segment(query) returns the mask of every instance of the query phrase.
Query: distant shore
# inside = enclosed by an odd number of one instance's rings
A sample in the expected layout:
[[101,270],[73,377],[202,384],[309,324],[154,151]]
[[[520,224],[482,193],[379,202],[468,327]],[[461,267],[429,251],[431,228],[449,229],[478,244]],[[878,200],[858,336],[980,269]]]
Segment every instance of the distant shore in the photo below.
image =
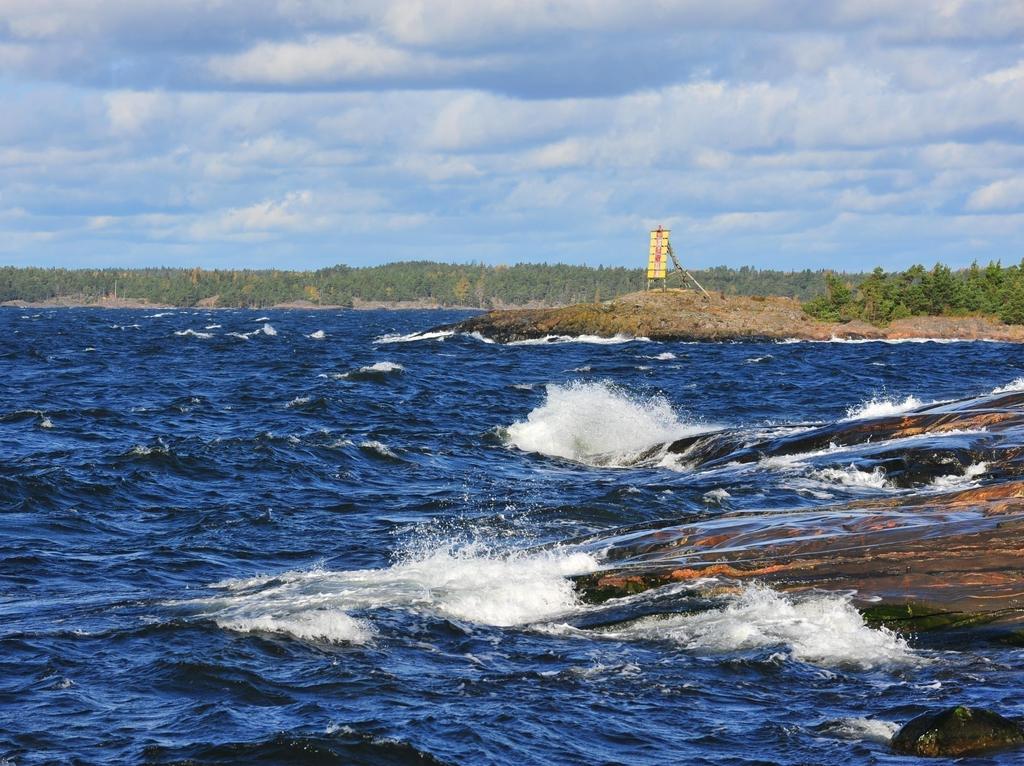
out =
[[476,332],[499,343],[541,339],[550,336],[628,336],[677,341],[806,340],[816,341],[839,340],[987,340],[1019,343],[1024,341],[1024,325],[1007,325],[996,318],[984,316],[918,316],[897,320],[883,327],[860,321],[830,323],[807,316],[798,300],[778,297],[705,297],[695,291],[675,289],[631,293],[610,301],[547,309],[492,311],[446,327],[461,332]]
[[427,301],[370,301],[354,300],[352,305],[320,304],[304,301],[285,302],[267,306],[251,307],[206,305],[202,303],[189,306],[178,306],[170,304],[153,303],[142,300],[105,298],[97,301],[85,301],[79,298],[57,297],[46,301],[33,301],[13,300],[0,302],[0,308],[41,309],[68,308],[131,309],[154,310],[236,310],[241,309],[258,311],[269,310],[443,310],[487,311],[476,306],[454,305],[443,305]]

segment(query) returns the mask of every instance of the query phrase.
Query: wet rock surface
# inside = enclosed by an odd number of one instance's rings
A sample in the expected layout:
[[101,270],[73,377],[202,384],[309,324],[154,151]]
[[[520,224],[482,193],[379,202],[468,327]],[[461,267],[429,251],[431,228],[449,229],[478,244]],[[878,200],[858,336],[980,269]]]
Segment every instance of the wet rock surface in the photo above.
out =
[[898,752],[913,755],[936,757],[942,756],[955,757],[1008,749],[1024,745],[1024,732],[1019,723],[988,710],[963,706],[958,706],[937,712],[925,714],[911,720],[898,731],[891,741],[892,748]]
[[1024,438],[1024,392],[1008,392],[929,406],[892,416],[838,422],[750,444],[738,431],[720,431],[679,440],[663,447],[695,472],[782,458],[846,444],[857,448],[844,457],[851,471],[883,470],[878,476],[899,486],[919,486],[947,474],[972,472],[976,484],[947,491],[895,495],[763,514],[737,511],[637,526],[600,534],[579,543],[587,550],[602,551],[606,567],[576,579],[581,598],[595,604],[675,583],[719,593],[755,580],[785,592],[827,591],[848,593],[869,624],[915,635],[930,631],[986,628],[998,641],[1015,640],[1024,626],[1024,482],[1021,467]]

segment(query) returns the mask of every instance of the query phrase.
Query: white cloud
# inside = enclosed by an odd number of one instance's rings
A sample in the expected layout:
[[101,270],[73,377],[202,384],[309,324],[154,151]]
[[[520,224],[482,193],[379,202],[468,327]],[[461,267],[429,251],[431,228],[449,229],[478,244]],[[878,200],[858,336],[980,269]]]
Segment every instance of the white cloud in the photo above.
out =
[[1024,175],[1012,178],[996,181],[974,191],[968,199],[966,206],[968,210],[977,211],[1009,210],[1024,209]]
[[229,82],[272,85],[315,84],[405,76],[414,77],[455,70],[457,66],[428,55],[421,55],[382,44],[369,35],[357,34],[327,37],[313,36],[300,42],[262,43],[241,54],[214,57],[208,66],[216,76]]

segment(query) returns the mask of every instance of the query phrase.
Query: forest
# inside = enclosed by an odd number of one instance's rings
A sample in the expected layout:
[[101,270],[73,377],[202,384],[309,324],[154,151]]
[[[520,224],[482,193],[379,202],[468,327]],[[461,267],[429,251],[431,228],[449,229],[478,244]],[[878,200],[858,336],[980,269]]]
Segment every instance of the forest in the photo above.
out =
[[[415,261],[368,267],[334,266],[314,271],[267,270],[206,270],[199,268],[83,269],[0,267],[0,301],[42,302],[63,299],[89,305],[114,296],[120,299],[183,307],[202,305],[261,308],[300,301],[321,305],[351,306],[357,302],[419,301],[430,305],[486,308],[534,304],[561,305],[607,299],[644,288],[646,279],[643,269],[555,264],[520,263],[512,266]],[[719,267],[692,272],[707,289],[729,295],[779,295],[809,300],[826,292],[825,272],[808,270],[793,272],[739,268]],[[864,276],[844,275],[854,285]],[[675,276],[671,276],[669,286],[682,284]]]
[[1024,324],[1024,263],[1003,268],[1000,263],[991,263],[984,268],[975,263],[965,270],[955,271],[940,263],[929,270],[918,264],[902,272],[887,272],[880,267],[854,283],[845,275],[825,274],[825,292],[804,304],[805,311],[812,316],[827,321],[842,321],[861,319],[876,325],[885,325],[897,319],[921,315],[942,315],[953,316],[984,315],[995,316],[1009,324]]

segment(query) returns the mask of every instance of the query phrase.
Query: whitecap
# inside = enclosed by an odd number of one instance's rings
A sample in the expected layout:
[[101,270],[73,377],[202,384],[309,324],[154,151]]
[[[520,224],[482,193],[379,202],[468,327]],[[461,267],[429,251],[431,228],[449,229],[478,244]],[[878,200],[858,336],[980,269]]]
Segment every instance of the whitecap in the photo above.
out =
[[976,480],[987,472],[989,467],[987,462],[978,462],[968,466],[963,474],[954,474],[939,476],[933,479],[930,485],[933,488],[946,491],[953,489],[968,488],[977,484]]
[[379,344],[413,342],[428,340],[443,340],[454,335],[454,331],[447,330],[441,331],[419,332],[402,335],[403,334],[391,334],[378,337],[372,342]]
[[885,628],[871,629],[852,605],[848,596],[830,594],[803,596],[786,595],[760,585],[745,585],[724,608],[695,613],[644,618],[619,631],[609,631],[604,634],[621,639],[668,640],[690,650],[724,653],[754,649],[780,647],[790,659],[822,666],[854,666],[867,669],[883,666],[922,664],[923,660],[911,650],[905,639]]
[[870,472],[858,469],[853,463],[845,468],[829,467],[814,471],[812,477],[822,482],[852,487],[860,487],[880,489],[892,488],[892,484],[887,478],[885,471],[880,467],[876,467]]
[[261,329],[264,335],[269,336],[275,336],[278,334],[276,330],[273,326],[266,322]]
[[350,615],[353,611],[386,608],[430,613],[479,624],[506,627],[554,619],[577,608],[579,603],[571,576],[595,571],[598,563],[588,553],[495,551],[476,544],[459,548],[443,545],[410,553],[389,568],[341,571],[317,569],[285,572],[279,575],[226,580],[211,586],[222,593],[188,603],[201,609],[200,616],[214,620],[218,626],[234,630],[255,630],[283,633],[303,639],[363,643],[374,634],[371,625]]
[[1024,391],[1024,377],[1018,377],[1010,383],[993,389],[991,393],[994,394],[998,394]]
[[314,339],[320,340],[326,338],[326,333],[321,329],[310,333],[307,337]]
[[400,459],[399,455],[390,448],[389,446],[378,440],[366,440],[359,444],[360,448],[383,457],[394,459]]
[[528,414],[527,420],[514,423],[505,430],[505,442],[523,451],[564,458],[588,464],[610,466],[625,465],[640,452],[655,445],[667,444],[679,438],[711,430],[708,426],[681,421],[667,400],[659,396],[645,398],[629,394],[606,382],[547,385],[545,402]]
[[269,317],[263,316],[257,318],[251,321],[258,322],[264,322],[269,321]]
[[50,429],[54,428],[54,423],[48,418],[50,417],[43,416],[39,424],[40,427],[46,429]]
[[359,380],[364,379],[379,379],[403,373],[405,369],[403,365],[389,361],[380,361],[371,365],[360,367],[359,369],[335,375],[334,377],[341,379]]
[[220,329],[222,328],[222,325],[218,324],[209,324],[204,327],[205,330]]
[[909,395],[901,400],[888,397],[874,397],[867,401],[851,407],[847,409],[846,417],[842,419],[843,422],[848,421],[896,415],[922,407],[924,403],[915,396]]
[[879,719],[857,718],[845,718],[837,721],[829,722],[819,728],[820,732],[840,739],[869,742],[887,745],[900,727],[897,723]]
[[291,408],[308,404],[312,400],[310,396],[301,396],[294,398],[285,405],[287,408]]
[[175,336],[190,336],[199,338],[206,339],[213,337],[213,334],[204,332],[199,332],[191,329],[187,329],[183,331],[175,331]]
[[609,337],[583,334],[578,336],[560,335],[548,335],[538,338],[510,342],[506,345],[518,346],[546,345],[568,343],[580,343],[602,345],[613,345],[632,342],[650,342],[650,338],[639,336],[634,336],[626,334],[618,334]]

